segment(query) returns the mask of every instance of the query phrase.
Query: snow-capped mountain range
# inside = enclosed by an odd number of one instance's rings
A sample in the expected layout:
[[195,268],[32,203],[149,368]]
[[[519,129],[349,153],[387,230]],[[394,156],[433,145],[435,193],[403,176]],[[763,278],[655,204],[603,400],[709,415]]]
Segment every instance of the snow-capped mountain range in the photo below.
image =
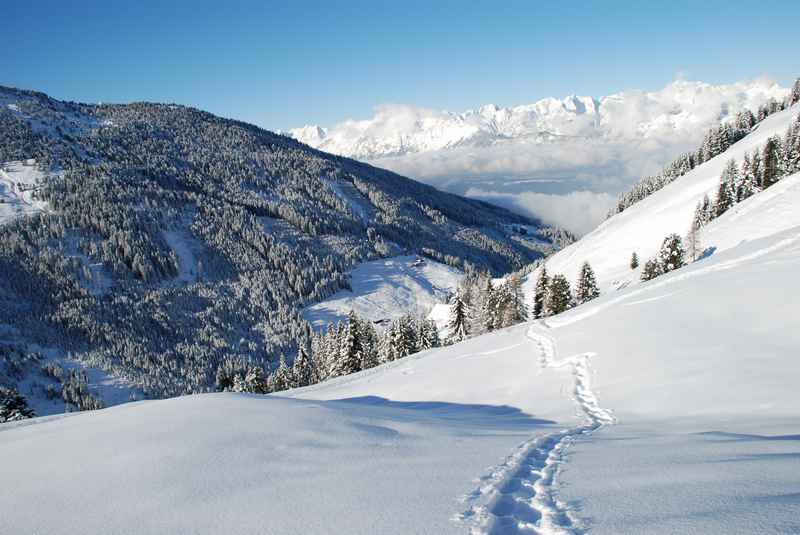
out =
[[657,91],[626,91],[598,98],[572,95],[561,99],[545,98],[530,104],[508,107],[490,104],[460,113],[399,105],[380,106],[372,118],[363,120],[347,120],[331,128],[309,125],[288,131],[291,136],[311,146],[331,153],[369,160],[468,146],[485,146],[515,140],[524,140],[543,143],[575,138],[602,138],[620,140],[658,138],[670,134],[689,134],[746,108],[755,108],[771,98],[779,99],[785,96],[786,90],[774,82],[762,79],[725,85],[713,85],[701,82],[678,80]]
[[329,128],[311,125],[289,131],[290,136],[321,150],[358,159],[415,178],[451,192],[493,202],[583,235],[601,222],[617,197],[643,176],[655,174],[682,152],[696,149],[709,127],[733,117],[744,108],[754,111],[771,99],[782,100],[788,90],[766,79],[719,85],[678,80],[657,91],[629,90],[603,97],[571,96],[562,99],[546,98],[531,104],[509,107],[490,105],[460,113],[400,105],[380,106],[370,119],[345,121]]

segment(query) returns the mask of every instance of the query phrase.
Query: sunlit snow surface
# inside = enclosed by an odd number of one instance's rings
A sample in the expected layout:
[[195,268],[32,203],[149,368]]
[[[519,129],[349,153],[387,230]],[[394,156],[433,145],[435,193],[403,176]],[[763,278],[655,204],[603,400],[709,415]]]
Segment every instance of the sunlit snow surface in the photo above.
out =
[[[493,494],[492,482],[508,483],[509,456],[527,441],[581,425],[587,420],[572,398],[576,393],[570,368],[543,368],[541,351],[522,325],[287,395],[298,399],[227,394],[203,395],[125,405],[106,410],[17,427],[0,425],[2,531],[10,533],[82,533],[136,532],[235,533],[442,533],[487,532],[486,525],[470,523],[470,496]],[[800,334],[792,327],[799,305],[792,291],[800,265],[800,227],[738,246],[645,285],[616,292],[534,328],[552,337],[558,347],[557,360],[588,352],[593,392],[601,406],[612,412],[617,422],[565,444],[555,481],[549,488],[574,518],[567,527],[540,533],[576,533],[590,525],[593,533],[792,533],[800,516],[800,425],[797,419]],[[504,523],[494,522],[495,532],[513,533],[533,518],[528,509],[496,509]]]
[[359,264],[351,274],[351,290],[341,290],[329,298],[304,310],[304,317],[318,329],[324,328],[329,324],[345,319],[350,310],[354,310],[359,316],[377,322],[396,319],[407,313],[426,316],[437,303],[446,302],[449,293],[455,290],[463,275],[459,270],[431,260],[411,255],[388,258]]
[[[661,190],[637,203],[607,221],[577,242],[563,249],[547,260],[547,270],[552,273],[564,273],[572,283],[576,279],[583,261],[589,261],[597,275],[598,281],[603,291],[630,284],[637,284],[641,269],[646,260],[656,254],[666,236],[674,232],[682,236],[688,232],[697,203],[707,194],[714,200],[722,171],[729,160],[735,159],[740,165],[745,155],[762,148],[768,138],[777,135],[782,137],[800,112],[800,104],[789,109],[772,115],[759,124],[754,131],[722,154],[697,167]],[[778,202],[783,206],[752,212],[749,219],[733,226],[722,225],[730,230],[723,240],[708,228],[700,235],[703,247],[715,247],[719,250],[736,245],[744,240],[759,237],[800,224],[800,210],[785,210],[786,202],[796,207],[796,201],[775,201],[785,186],[778,183],[778,190],[769,189],[734,208],[735,213],[749,206]],[[635,251],[640,260],[640,269],[632,272],[629,267],[630,259]],[[527,280],[527,293],[531,294],[539,271],[535,271]],[[731,218],[733,214],[725,214],[725,218]]]
[[35,160],[28,160],[23,162],[15,161],[0,163],[0,225],[11,222],[20,217],[36,214],[46,209],[47,203],[33,198],[35,190],[39,188],[44,175],[37,167]]
[[[620,243],[608,262],[592,256],[604,293],[599,299],[542,322],[520,325],[445,348],[428,351],[371,370],[279,396],[213,394],[131,404],[63,418],[0,425],[0,533],[352,533],[375,534],[416,533],[643,534],[787,534],[800,532],[800,392],[800,346],[798,278],[800,271],[800,226],[794,219],[800,200],[799,174],[738,205],[704,229],[705,246],[717,248],[708,258],[644,284],[625,267],[631,246],[645,259],[665,234],[687,225],[697,196],[713,186],[714,160],[604,225],[603,232],[553,257],[553,270],[572,274],[589,251]],[[763,122],[756,135],[781,130],[786,111]],[[625,275],[631,283],[619,291],[612,289]]]

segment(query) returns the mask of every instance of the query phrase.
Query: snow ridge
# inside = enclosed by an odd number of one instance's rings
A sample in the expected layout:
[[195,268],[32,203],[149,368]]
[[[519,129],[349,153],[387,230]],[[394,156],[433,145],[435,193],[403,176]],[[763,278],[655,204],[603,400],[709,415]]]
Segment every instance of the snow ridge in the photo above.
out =
[[539,349],[539,362],[541,369],[571,367],[574,378],[573,399],[585,418],[585,423],[568,429],[533,438],[521,444],[505,461],[479,480],[479,486],[464,498],[470,505],[467,510],[457,516],[456,520],[468,523],[472,535],[528,534],[535,535],[572,535],[586,532],[579,521],[564,502],[559,499],[556,486],[556,479],[560,465],[564,460],[565,451],[577,437],[588,434],[617,421],[611,411],[602,407],[592,389],[589,362],[594,353],[585,353],[557,360],[555,341],[535,325],[531,325],[526,335]]

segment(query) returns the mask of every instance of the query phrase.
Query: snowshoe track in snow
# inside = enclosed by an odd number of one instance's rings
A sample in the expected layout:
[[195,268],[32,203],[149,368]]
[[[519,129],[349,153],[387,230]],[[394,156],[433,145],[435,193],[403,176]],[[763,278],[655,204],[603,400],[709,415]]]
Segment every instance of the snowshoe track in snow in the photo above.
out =
[[585,353],[556,361],[555,341],[534,324],[525,334],[539,347],[541,369],[571,367],[574,378],[573,399],[585,418],[586,423],[572,428],[533,438],[523,443],[502,463],[481,479],[477,488],[464,498],[470,507],[455,518],[469,526],[472,535],[530,534],[535,535],[573,535],[585,532],[566,504],[559,499],[555,485],[560,464],[564,461],[564,452],[577,436],[590,434],[605,425],[613,424],[616,420],[610,411],[601,407],[591,388],[589,361],[593,354]]

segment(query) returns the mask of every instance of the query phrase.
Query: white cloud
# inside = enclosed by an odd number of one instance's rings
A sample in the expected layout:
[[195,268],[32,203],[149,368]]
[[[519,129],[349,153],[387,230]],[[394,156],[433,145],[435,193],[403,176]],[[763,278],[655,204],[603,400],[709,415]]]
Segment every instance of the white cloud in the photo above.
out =
[[[615,196],[629,188],[640,176],[657,173],[664,165],[686,150],[695,150],[708,128],[745,108],[754,109],[770,98],[782,98],[787,90],[765,79],[722,85],[713,85],[679,79],[656,92],[628,91],[596,99],[585,97],[549,98],[527,105],[505,108],[489,105],[462,114],[403,105],[379,106],[371,119],[346,121],[318,135],[318,129],[295,129],[294,136],[328,152],[354,157],[459,194],[478,191],[533,214],[585,233],[593,222],[599,222]],[[597,209],[586,203],[598,203]]]
[[487,191],[476,188],[472,188],[465,192],[467,196],[486,200],[513,209],[518,212],[540,218],[543,222],[559,226],[578,235],[582,235],[590,231],[603,221],[616,200],[616,197],[607,193],[599,193],[587,191],[574,191],[564,194],[548,194],[529,192],[510,194]]

